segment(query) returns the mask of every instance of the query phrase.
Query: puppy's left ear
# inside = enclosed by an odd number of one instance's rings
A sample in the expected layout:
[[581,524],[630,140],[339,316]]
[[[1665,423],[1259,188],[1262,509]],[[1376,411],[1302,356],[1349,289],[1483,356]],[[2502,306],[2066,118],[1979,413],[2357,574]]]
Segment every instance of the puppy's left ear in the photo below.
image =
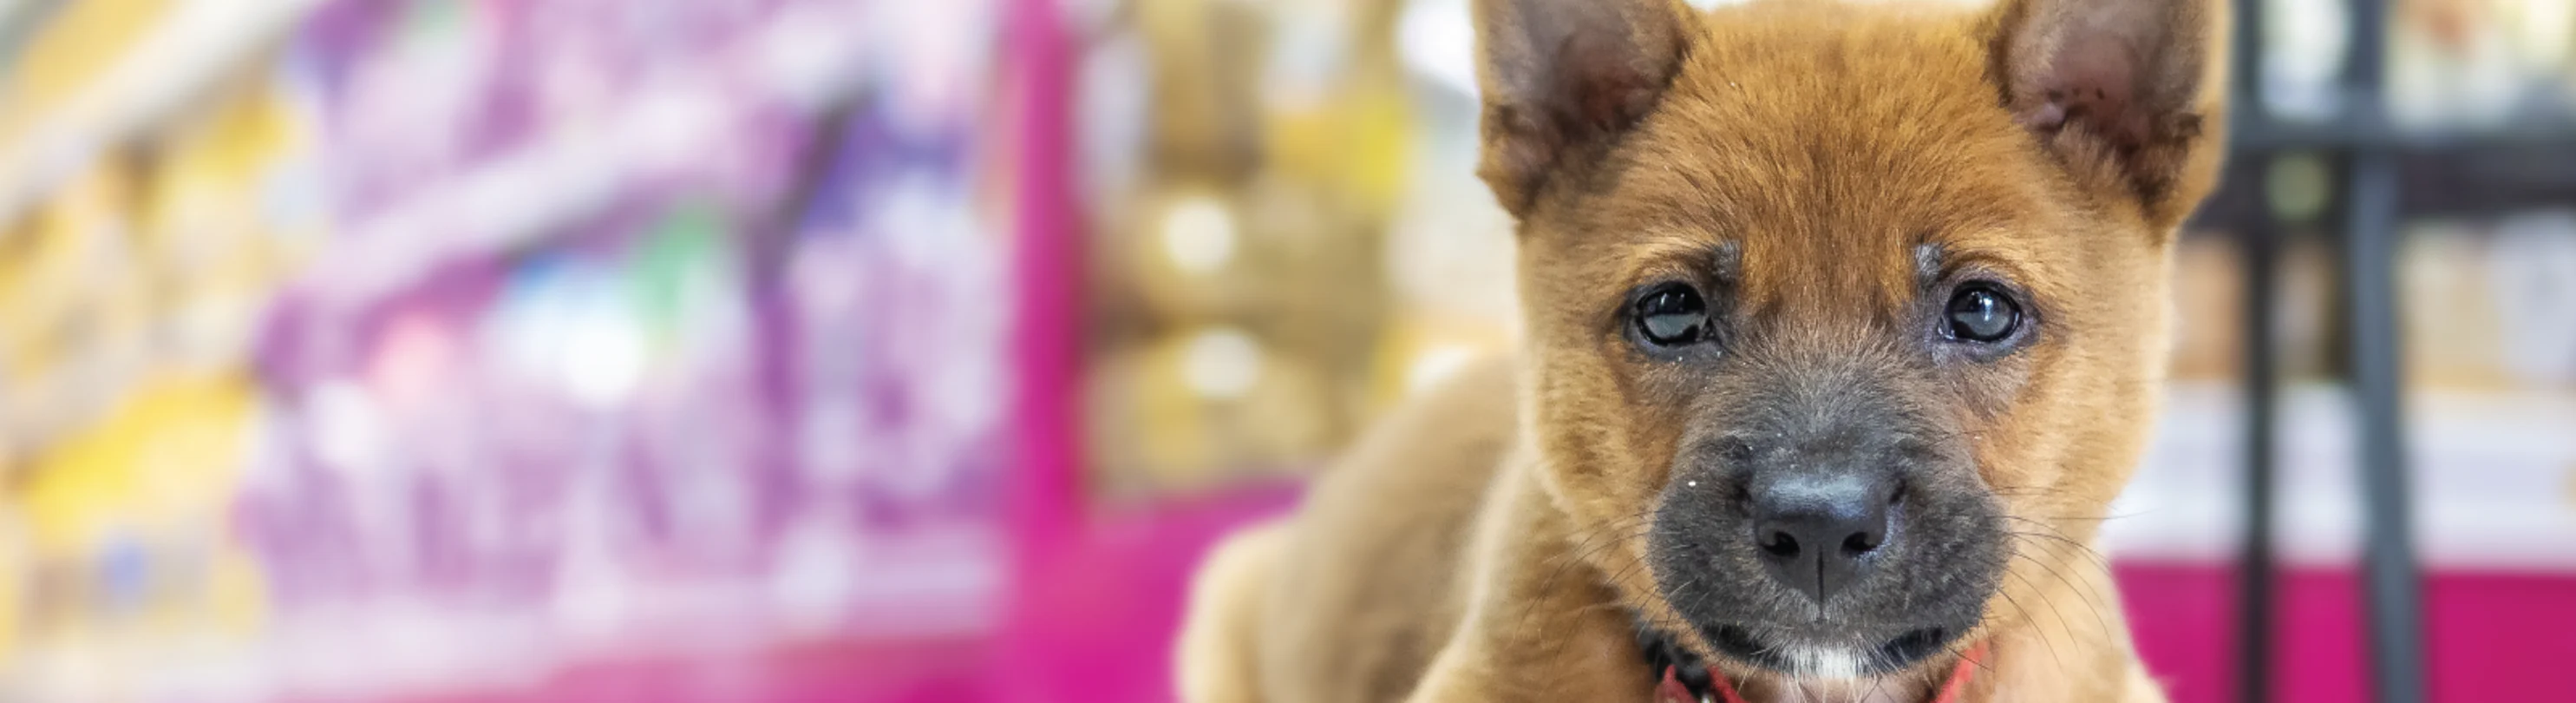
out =
[[1686,51],[1686,27],[1691,10],[1677,0],[1476,0],[1473,8],[1478,37],[1479,80],[1483,95],[1481,175],[1503,206],[1517,216],[1526,216],[1549,178],[1582,170],[1655,106],[1678,71]]
[[2021,124],[2035,133],[2080,180],[2094,186],[2122,188],[2139,201],[2149,223],[2162,232],[2180,224],[2214,184],[2223,148],[2225,1],[2221,0],[2005,0],[1994,14],[1993,66],[2007,106]]

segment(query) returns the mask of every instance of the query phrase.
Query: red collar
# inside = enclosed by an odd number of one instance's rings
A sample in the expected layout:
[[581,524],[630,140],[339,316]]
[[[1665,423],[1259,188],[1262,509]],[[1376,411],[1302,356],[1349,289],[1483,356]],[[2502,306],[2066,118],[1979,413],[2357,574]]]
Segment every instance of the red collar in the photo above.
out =
[[[1747,703],[1724,676],[1710,676],[1711,689],[1707,697],[1695,696],[1690,687],[1681,681],[1675,666],[1666,666],[1657,693],[1657,703]],[[1953,668],[1930,703],[1958,703],[1972,674],[1986,654],[1987,646],[1981,642],[1967,652]]]

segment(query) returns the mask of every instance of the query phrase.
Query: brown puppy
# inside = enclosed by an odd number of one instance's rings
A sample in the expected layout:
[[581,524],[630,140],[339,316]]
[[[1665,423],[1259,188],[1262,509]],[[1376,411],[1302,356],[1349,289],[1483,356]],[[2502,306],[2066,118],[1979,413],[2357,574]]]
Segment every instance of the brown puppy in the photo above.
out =
[[2168,261],[2175,228],[2212,185],[2221,143],[2217,0],[2007,0],[1990,9],[1767,1],[1698,13],[1672,0],[1478,0],[1485,179],[1520,223],[1520,290],[1528,335],[1518,360],[1477,370],[1383,423],[1315,487],[1299,514],[1223,546],[1200,577],[1180,653],[1183,696],[1199,703],[1651,700],[1660,672],[1643,661],[1638,632],[1708,662],[1749,701],[1927,701],[1968,651],[1978,651],[1962,701],[2160,701],[2135,660],[2105,565],[2086,545],[2143,451],[2165,359]]

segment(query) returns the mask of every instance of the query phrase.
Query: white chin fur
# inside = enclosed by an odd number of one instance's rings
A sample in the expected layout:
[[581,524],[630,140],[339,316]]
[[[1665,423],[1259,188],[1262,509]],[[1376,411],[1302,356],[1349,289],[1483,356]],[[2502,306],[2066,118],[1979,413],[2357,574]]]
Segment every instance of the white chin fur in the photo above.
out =
[[1798,678],[1838,680],[1852,680],[1862,678],[1865,672],[1865,661],[1861,653],[1843,649],[1801,649],[1785,652],[1785,658]]
[[1903,703],[1920,699],[1929,692],[1919,692],[1891,681],[1863,676],[1864,655],[1848,650],[1811,650],[1785,652],[1787,663],[1796,668],[1791,681],[1778,692],[1778,703]]

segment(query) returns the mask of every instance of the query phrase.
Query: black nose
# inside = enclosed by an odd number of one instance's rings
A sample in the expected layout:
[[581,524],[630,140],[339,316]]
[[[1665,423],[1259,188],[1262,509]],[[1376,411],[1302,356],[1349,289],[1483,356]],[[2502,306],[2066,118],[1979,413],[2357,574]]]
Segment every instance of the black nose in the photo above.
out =
[[1756,545],[1773,576],[1821,604],[1864,574],[1870,554],[1885,547],[1892,533],[1891,508],[1900,490],[1895,476],[1838,471],[1774,477],[1755,481],[1749,492]]

